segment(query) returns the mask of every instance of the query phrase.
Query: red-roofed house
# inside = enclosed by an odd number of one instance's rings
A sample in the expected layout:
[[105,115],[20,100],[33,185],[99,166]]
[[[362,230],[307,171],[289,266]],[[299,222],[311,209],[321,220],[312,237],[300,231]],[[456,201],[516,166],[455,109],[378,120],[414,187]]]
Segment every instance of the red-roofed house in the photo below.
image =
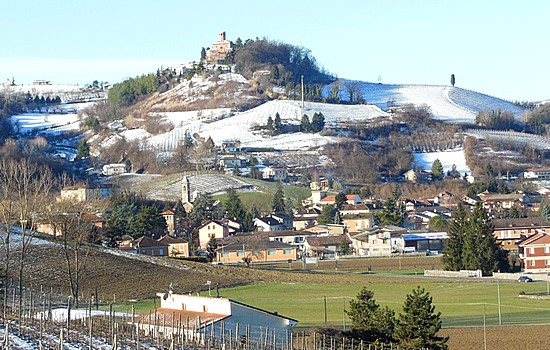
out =
[[542,231],[540,231],[528,238],[521,243],[519,245],[520,258],[524,265],[525,271],[538,272],[546,272],[550,271],[550,234]]
[[[361,203],[361,198],[357,195],[346,195],[346,204],[351,205],[356,205],[360,203]],[[336,196],[332,195],[334,196],[327,196],[321,199],[320,202],[321,205],[325,205],[329,204],[333,205],[336,203],[335,198]]]
[[221,239],[229,236],[229,226],[221,221],[213,220],[209,220],[202,225],[198,228],[199,234],[199,239],[200,247],[204,249],[208,246],[208,242],[213,235],[217,239]]

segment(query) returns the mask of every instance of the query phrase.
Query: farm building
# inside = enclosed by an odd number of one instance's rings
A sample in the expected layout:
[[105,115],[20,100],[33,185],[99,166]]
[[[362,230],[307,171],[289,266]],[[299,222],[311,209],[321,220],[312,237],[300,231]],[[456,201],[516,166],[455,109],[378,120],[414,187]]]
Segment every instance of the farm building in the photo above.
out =
[[232,330],[232,337],[244,337],[249,336],[251,340],[260,338],[260,328],[264,333],[268,328],[276,339],[286,339],[292,328],[298,321],[226,298],[217,298],[174,294],[170,293],[157,293],[161,300],[161,307],[148,313],[140,315],[136,319],[142,329],[148,332],[165,332],[169,335],[177,334],[180,327],[184,330],[186,337],[193,338],[206,334],[219,336],[222,331]]

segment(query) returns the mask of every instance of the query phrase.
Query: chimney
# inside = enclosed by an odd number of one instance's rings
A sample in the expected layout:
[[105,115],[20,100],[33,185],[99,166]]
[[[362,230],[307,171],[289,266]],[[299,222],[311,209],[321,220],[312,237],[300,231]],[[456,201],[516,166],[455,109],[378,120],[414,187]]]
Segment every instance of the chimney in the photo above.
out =
[[219,39],[220,43],[221,41],[225,41],[226,39],[226,35],[225,31],[221,31],[223,32],[219,32]]

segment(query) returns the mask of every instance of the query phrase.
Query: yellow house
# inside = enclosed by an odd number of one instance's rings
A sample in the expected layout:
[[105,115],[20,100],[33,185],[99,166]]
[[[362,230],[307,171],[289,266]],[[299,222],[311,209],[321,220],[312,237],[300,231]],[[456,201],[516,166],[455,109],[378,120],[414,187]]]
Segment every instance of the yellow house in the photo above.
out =
[[185,239],[172,237],[167,235],[157,240],[162,243],[168,244],[169,248],[168,249],[168,256],[178,256],[189,257],[189,244]]
[[296,247],[286,243],[275,241],[264,240],[250,237],[248,239],[244,239],[241,241],[235,241],[219,248],[216,251],[216,257],[218,262],[234,263],[243,262],[249,258],[251,262],[258,261],[270,261],[293,260],[297,260],[297,251]]

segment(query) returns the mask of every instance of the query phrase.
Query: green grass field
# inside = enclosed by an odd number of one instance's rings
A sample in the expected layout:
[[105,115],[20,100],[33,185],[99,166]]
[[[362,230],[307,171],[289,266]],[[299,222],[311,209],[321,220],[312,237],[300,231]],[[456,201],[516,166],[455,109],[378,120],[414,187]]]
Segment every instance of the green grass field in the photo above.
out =
[[[299,320],[299,328],[309,328],[323,325],[325,317],[324,310],[324,301],[326,296],[327,308],[327,322],[332,325],[343,327],[344,320],[349,327],[349,321],[344,315],[344,305],[354,298],[363,286],[359,285],[325,284],[297,284],[260,283],[252,285],[220,290],[220,295],[292,318]],[[407,295],[418,285],[430,292],[437,310],[441,315],[444,327],[483,325],[483,305],[485,305],[486,321],[488,325],[498,325],[498,309],[497,284],[493,282],[437,282],[426,280],[419,280],[417,284],[370,284],[366,286],[375,293],[375,299],[379,304],[388,306],[398,312],[402,312],[402,305]],[[521,290],[530,295],[530,293],[546,293],[546,283],[538,283],[520,284],[516,282],[500,283],[502,319],[502,324],[550,323],[550,300],[530,300],[517,298]]]

